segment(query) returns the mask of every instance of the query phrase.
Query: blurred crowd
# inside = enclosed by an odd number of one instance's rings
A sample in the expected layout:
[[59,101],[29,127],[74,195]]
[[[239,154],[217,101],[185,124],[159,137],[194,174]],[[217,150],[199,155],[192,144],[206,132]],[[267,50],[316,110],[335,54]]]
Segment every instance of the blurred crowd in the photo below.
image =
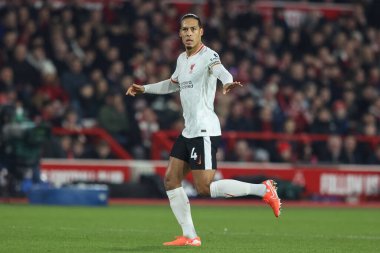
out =
[[[325,163],[380,164],[380,144],[375,141],[364,142],[357,139],[358,134],[375,138],[380,132],[380,31],[376,22],[372,22],[368,14],[369,6],[356,3],[352,13],[340,16],[335,20],[327,20],[319,12],[312,12],[297,24],[287,22],[282,9],[275,9],[271,18],[263,18],[252,2],[209,0],[206,5],[194,5],[189,10],[199,15],[203,21],[205,30],[204,43],[219,53],[223,64],[245,87],[225,96],[217,91],[215,108],[220,118],[223,131],[246,131],[297,134],[303,133],[326,134],[330,136],[327,141],[314,142],[278,141],[237,140],[235,148],[229,150],[223,144],[218,155],[220,160],[239,161]],[[107,4],[100,9],[90,9],[74,3],[55,9],[48,2],[37,8],[26,1],[12,1],[0,8],[0,110],[10,106],[22,116],[36,122],[48,122],[51,126],[74,130],[95,126],[104,128],[137,159],[149,158],[152,133],[161,129],[181,130],[184,126],[178,93],[161,96],[146,95],[132,98],[123,95],[131,83],[148,84],[169,78],[174,70],[177,56],[184,50],[178,37],[180,12],[176,5],[161,1],[133,1],[123,1],[121,5]],[[107,143],[82,135],[64,135],[49,139],[42,152],[43,157],[72,158],[115,158]]]

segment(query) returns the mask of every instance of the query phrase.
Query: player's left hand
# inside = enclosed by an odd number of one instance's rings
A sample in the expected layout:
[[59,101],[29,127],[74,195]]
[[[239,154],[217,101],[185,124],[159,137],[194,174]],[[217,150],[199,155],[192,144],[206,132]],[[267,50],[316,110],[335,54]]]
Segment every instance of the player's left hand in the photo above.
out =
[[227,94],[229,92],[233,89],[237,87],[242,87],[243,85],[239,82],[235,81],[235,82],[225,84],[223,87],[223,94]]

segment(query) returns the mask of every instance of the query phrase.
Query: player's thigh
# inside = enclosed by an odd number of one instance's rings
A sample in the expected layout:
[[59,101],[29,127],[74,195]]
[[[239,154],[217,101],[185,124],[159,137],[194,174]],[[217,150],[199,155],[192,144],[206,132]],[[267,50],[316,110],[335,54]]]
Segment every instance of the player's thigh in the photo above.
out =
[[210,185],[212,182],[215,176],[216,170],[192,170],[193,179],[194,185],[199,195],[204,196],[210,196]]
[[191,146],[187,149],[191,150],[191,154],[189,162],[189,165],[192,170],[194,185],[198,193],[203,196],[210,196],[210,185],[214,178],[216,171],[217,167],[216,158],[217,149],[219,145],[220,141],[220,136],[216,136],[210,137],[206,136],[192,139],[190,143]]
[[181,186],[181,182],[185,176],[189,173],[190,169],[188,163],[180,159],[174,157],[170,157],[169,160],[169,164],[166,171],[165,176],[164,182],[166,190],[170,190],[175,189]]

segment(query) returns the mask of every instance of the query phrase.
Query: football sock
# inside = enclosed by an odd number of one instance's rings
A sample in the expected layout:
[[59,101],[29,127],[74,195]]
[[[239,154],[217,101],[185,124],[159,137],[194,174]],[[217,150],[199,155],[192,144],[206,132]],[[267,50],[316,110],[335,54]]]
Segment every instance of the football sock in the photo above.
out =
[[239,181],[235,180],[225,179],[226,180],[222,180],[216,181],[211,183],[210,188],[210,194],[212,198],[223,197],[236,197],[250,195],[254,195],[262,197],[265,194],[266,190],[266,186],[263,184],[252,184]]
[[173,190],[170,190],[166,192],[168,196],[171,208],[177,220],[181,227],[183,232],[183,236],[192,239],[196,237],[197,237],[193,223],[191,215],[191,212],[189,200],[182,186]]

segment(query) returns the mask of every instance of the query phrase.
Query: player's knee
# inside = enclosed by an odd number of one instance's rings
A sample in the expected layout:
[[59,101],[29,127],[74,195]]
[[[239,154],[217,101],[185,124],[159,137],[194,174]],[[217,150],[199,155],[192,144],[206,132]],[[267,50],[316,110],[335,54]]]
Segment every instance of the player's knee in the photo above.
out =
[[208,184],[204,184],[196,186],[197,191],[199,195],[205,197],[209,197],[210,195],[210,185]]
[[179,181],[171,176],[167,175],[164,178],[164,186],[166,191],[172,190],[177,188],[181,186],[181,182],[177,182]]

